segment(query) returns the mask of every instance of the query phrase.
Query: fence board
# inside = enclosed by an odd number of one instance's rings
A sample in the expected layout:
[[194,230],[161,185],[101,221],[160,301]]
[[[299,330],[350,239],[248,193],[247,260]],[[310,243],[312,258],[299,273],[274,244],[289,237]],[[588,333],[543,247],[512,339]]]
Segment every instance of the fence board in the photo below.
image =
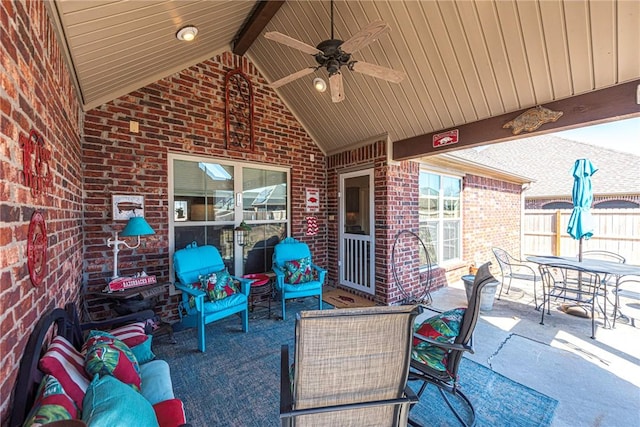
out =
[[[595,227],[594,235],[591,239],[583,241],[583,250],[604,250],[617,253],[625,257],[628,263],[640,265],[640,209],[595,209],[591,211]],[[523,256],[551,254],[570,256],[578,255],[578,242],[570,237],[566,231],[571,210],[525,210],[523,225],[524,234],[523,239]],[[560,229],[556,225],[556,215],[560,215]],[[557,241],[560,241],[560,249],[556,249]]]

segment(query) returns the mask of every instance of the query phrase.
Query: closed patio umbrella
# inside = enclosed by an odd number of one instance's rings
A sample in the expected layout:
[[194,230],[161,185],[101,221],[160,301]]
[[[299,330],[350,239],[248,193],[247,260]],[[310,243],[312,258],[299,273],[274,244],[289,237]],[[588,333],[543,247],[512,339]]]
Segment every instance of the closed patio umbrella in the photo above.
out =
[[572,194],[573,203],[574,207],[569,221],[567,231],[574,239],[579,240],[579,251],[578,253],[579,261],[582,261],[582,240],[592,237],[594,229],[590,208],[593,201],[593,193],[591,177],[598,169],[593,165],[589,159],[578,159],[574,164],[572,172],[574,178],[574,182]]

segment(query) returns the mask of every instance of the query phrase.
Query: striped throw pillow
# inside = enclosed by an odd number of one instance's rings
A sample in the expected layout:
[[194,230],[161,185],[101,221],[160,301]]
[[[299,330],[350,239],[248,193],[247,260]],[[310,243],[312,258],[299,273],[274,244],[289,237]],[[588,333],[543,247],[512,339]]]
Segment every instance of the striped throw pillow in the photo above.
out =
[[67,395],[72,399],[79,409],[82,409],[82,402],[87,389],[90,382],[85,372],[84,365],[84,356],[73,347],[71,343],[62,336],[55,336],[52,341],[43,357],[39,360],[39,366],[42,371],[53,376],[59,381]]
[[129,347],[131,348],[140,344],[147,340],[147,335],[145,329],[146,322],[142,321],[140,322],[132,323],[109,331],[109,333]]

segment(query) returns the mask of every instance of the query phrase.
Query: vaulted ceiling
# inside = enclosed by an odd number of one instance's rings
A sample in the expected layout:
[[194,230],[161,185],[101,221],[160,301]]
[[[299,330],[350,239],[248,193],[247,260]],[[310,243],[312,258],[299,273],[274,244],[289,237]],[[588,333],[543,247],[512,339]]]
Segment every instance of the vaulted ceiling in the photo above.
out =
[[[384,20],[392,30],[353,54],[352,59],[404,71],[407,76],[399,85],[342,68],[345,100],[334,104],[329,90],[321,94],[311,87],[314,77],[328,78],[327,69],[319,69],[276,90],[325,153],[340,152],[386,134],[393,142],[513,112],[640,79],[640,2],[620,0],[437,0],[426,1],[335,1],[335,38],[345,40],[373,21]],[[238,48],[238,37],[250,22],[263,20],[254,38],[239,40],[248,44],[241,50],[258,68],[269,83],[300,70],[317,65],[313,56],[263,37],[264,32],[276,31],[313,46],[330,37],[330,1],[257,2],[253,1],[89,0],[56,0],[49,5],[56,27],[62,37],[84,107],[88,110],[225,51]],[[174,33],[187,23],[199,27],[198,37],[191,44],[177,41]],[[256,15],[267,4],[271,12]]]

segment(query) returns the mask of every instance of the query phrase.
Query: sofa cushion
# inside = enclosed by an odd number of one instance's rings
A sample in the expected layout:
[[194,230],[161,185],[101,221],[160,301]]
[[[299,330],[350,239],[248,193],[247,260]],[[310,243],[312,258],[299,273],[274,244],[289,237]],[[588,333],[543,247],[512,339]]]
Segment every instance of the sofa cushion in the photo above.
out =
[[133,323],[117,328],[107,331],[113,336],[121,341],[130,348],[131,348],[140,344],[147,340],[146,327],[146,322],[142,321]]
[[140,344],[130,348],[133,354],[134,354],[135,358],[140,366],[151,361],[156,357],[151,348],[153,335],[148,335],[148,338]]
[[308,282],[314,279],[312,270],[311,265],[311,261],[309,257],[305,257],[299,259],[285,262],[285,282],[291,284],[298,284]]
[[178,399],[169,399],[153,405],[154,410],[160,427],[175,427],[186,423],[186,415],[185,417],[183,402]]
[[142,427],[158,427],[158,423],[152,406],[143,396],[128,385],[111,376],[102,376],[97,374],[89,386],[85,396],[82,414],[82,419],[88,426],[95,427],[131,426]]
[[[435,316],[428,318],[415,328],[415,332],[421,335],[439,342],[446,343],[453,343],[459,332],[462,319],[466,310],[465,308],[459,308],[447,311]],[[425,364],[434,369],[441,371],[446,371],[446,358],[447,352],[443,349],[415,338],[413,342],[412,358],[415,360]]]
[[34,406],[27,417],[23,427],[39,426],[56,421],[73,419],[78,416],[78,411],[77,406],[71,398],[65,392],[62,386],[56,378],[48,374],[43,377],[43,378],[36,395]]
[[173,389],[169,366],[167,362],[159,359],[144,364],[140,366],[141,372],[142,384],[141,393],[143,397],[152,404],[152,405],[165,400],[174,398]]
[[140,391],[141,383],[140,372],[138,363],[132,351],[121,341],[116,338],[112,335],[103,331],[92,330],[83,346],[83,350],[85,350],[85,370],[92,377],[98,374],[101,376],[111,375],[117,378],[124,383],[131,385],[135,390]]
[[53,338],[46,352],[39,362],[39,367],[44,373],[52,375],[59,381],[67,395],[69,395],[79,409],[82,409],[82,404],[85,393],[90,381],[84,369],[84,356],[79,352],[63,337],[59,335]]

